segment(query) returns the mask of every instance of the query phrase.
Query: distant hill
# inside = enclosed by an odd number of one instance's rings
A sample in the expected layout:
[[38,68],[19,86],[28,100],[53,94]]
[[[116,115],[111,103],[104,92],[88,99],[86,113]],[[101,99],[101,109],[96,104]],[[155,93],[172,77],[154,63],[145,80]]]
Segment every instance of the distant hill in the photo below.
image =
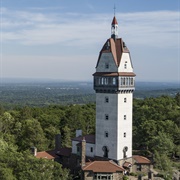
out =
[[[27,105],[32,106],[44,106],[52,104],[78,104],[95,103],[95,93],[93,89],[93,83],[89,81],[90,82],[70,81],[58,80],[40,79],[36,80],[32,79],[2,79],[0,85],[0,104],[5,104],[8,106],[23,106]],[[136,89],[134,93],[134,97],[137,98],[155,97],[163,95],[175,96],[177,92],[180,92],[180,83],[156,82],[136,82]]]

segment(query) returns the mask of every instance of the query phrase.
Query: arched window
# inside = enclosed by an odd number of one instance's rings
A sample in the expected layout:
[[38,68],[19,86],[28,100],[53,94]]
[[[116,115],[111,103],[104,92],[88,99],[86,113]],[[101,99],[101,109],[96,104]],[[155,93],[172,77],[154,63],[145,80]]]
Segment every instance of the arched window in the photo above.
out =
[[104,151],[104,157],[108,158],[108,156],[109,148],[107,146],[103,146],[102,150]]

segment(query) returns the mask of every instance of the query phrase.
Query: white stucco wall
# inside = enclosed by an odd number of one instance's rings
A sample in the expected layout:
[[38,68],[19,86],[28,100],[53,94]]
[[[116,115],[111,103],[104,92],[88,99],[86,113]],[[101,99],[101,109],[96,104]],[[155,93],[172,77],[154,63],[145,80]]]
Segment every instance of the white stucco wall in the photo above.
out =
[[[130,54],[128,53],[123,53],[122,55],[120,64],[118,68],[118,72],[133,72],[132,63],[130,58]],[[125,70],[124,65],[125,63],[127,68]]]
[[[118,97],[118,127],[117,125],[118,131],[118,142],[117,147],[118,151],[118,155],[117,159],[123,159],[123,149],[126,145],[128,148],[127,154],[126,152],[127,157],[131,157],[132,155],[132,93],[128,93],[126,94],[119,94]],[[124,120],[124,115],[126,115],[126,120]],[[124,102],[124,98],[126,98],[126,102]],[[124,137],[124,133],[126,133],[126,137]]]
[[[116,160],[123,159],[123,149],[126,145],[128,148],[128,150],[126,154],[128,158],[132,156],[132,93],[126,94],[112,94],[100,93],[96,93],[96,156],[100,156],[103,157],[104,153],[102,149],[103,146],[108,146],[109,150],[108,157]],[[106,130],[107,132],[108,130],[109,136],[107,139],[104,134]],[[105,103],[105,97],[109,97],[109,103]],[[105,114],[109,114],[109,120],[105,120]],[[124,120],[124,115],[126,115],[126,120]],[[124,102],[124,98],[126,98],[126,103]],[[126,133],[126,137],[124,137],[124,132]]]
[[[116,159],[117,149],[117,105],[117,94],[116,94],[96,93],[96,156],[98,156],[103,157],[104,153],[102,149],[103,146],[108,146],[109,148],[108,158]],[[109,135],[109,136],[107,139],[105,136],[105,131],[108,131]],[[109,119],[107,120],[105,120],[105,114],[107,114],[109,115]],[[107,96],[109,99],[109,103],[107,103],[106,104],[105,99]]]
[[[95,153],[95,145],[96,144],[86,143],[86,156],[93,157],[94,157]],[[80,142],[78,141],[72,141],[72,152],[73,154],[77,154],[77,144]],[[91,152],[91,146],[93,148],[93,152]]]

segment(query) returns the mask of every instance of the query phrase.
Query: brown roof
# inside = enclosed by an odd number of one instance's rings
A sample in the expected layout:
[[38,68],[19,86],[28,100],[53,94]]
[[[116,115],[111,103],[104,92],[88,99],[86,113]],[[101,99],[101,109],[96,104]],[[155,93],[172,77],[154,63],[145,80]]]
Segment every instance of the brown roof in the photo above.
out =
[[93,134],[89,135],[88,135],[76,137],[71,140],[76,141],[77,141],[81,142],[83,139],[84,137],[87,143],[95,144],[95,135],[91,135]]
[[99,172],[103,173],[104,172],[110,173],[119,172],[123,172],[124,170],[124,169],[116,164],[112,161],[94,161],[92,162],[86,163],[86,165],[87,166],[83,167],[83,171],[88,171]]
[[137,155],[134,155],[133,158],[134,159],[136,163],[141,164],[149,164],[152,162],[150,160],[145,157]]
[[132,72],[97,72],[92,75],[94,76],[132,76],[132,77],[136,76],[136,74]]
[[56,151],[54,150],[49,150],[51,151],[47,151],[37,152],[37,153],[36,157],[39,158],[53,159],[57,158],[59,156],[56,155]]
[[126,161],[123,165],[123,167],[131,167],[133,165],[131,163],[127,162]]
[[114,17],[112,21],[112,24],[118,24],[118,23],[115,16]]
[[113,38],[109,38],[104,45],[100,52],[98,60],[96,67],[98,66],[99,61],[102,54],[103,53],[109,53],[111,52],[113,56],[115,63],[117,66],[117,68],[120,64],[122,53],[129,53],[129,51],[127,47],[126,47],[124,42],[123,42],[122,38],[118,38],[114,40]]
[[73,148],[61,148],[57,151],[57,155],[67,156],[67,157],[71,155],[72,149]]

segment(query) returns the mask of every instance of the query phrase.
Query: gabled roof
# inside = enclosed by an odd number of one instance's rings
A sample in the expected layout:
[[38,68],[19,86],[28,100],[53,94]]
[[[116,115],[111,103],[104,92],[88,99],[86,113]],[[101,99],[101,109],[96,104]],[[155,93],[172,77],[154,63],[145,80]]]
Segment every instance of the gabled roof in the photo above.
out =
[[119,67],[122,55],[122,53],[129,53],[129,51],[127,47],[126,47],[124,42],[123,42],[122,38],[119,38],[114,40],[113,38],[109,38],[104,45],[100,52],[98,60],[96,67],[98,66],[100,58],[103,53],[109,53],[111,52],[113,56],[114,60],[115,63],[117,67]]
[[134,155],[133,158],[135,161],[135,163],[140,164],[151,164],[151,161],[145,157],[137,155]]
[[128,168],[132,166],[133,165],[129,162],[124,162],[123,167]]
[[112,161],[92,161],[94,162],[89,162],[85,164],[87,165],[83,167],[83,171],[88,171],[99,172],[103,173],[104,172],[108,173],[123,172],[124,170],[124,169],[116,164]]
[[115,16],[114,17],[112,21],[112,24],[118,24],[118,23]]
[[51,151],[47,151],[37,152],[36,157],[39,158],[53,159],[57,158],[59,156],[56,155],[56,151],[54,150],[49,150]]
[[83,139],[84,137],[86,141],[86,143],[96,144],[95,143],[95,135],[91,134],[83,136],[81,136],[73,138],[72,141],[77,141],[81,142]]

